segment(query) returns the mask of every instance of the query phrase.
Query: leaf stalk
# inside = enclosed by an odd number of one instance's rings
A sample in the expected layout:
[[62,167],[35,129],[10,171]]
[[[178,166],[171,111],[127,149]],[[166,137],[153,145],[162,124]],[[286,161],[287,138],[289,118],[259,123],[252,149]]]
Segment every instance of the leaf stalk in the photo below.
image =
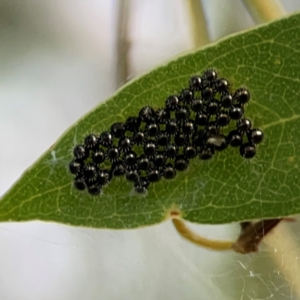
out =
[[232,248],[233,242],[231,241],[221,241],[208,239],[196,234],[187,227],[183,221],[177,218],[173,218],[172,221],[176,229],[181,236],[185,239],[199,246],[214,250],[229,250]]

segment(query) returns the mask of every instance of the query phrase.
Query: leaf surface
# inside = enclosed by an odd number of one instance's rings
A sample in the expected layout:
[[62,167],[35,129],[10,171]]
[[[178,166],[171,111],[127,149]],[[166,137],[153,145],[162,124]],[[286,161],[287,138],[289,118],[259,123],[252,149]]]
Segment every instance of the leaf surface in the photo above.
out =
[[[278,217],[300,213],[300,186],[299,181],[300,137],[300,15],[298,14],[227,38],[205,48],[178,58],[127,84],[108,100],[86,115],[65,132],[59,140],[33,165],[27,170],[18,181],[0,200],[0,221],[16,221],[35,220],[54,221],[67,224],[99,228],[133,228],[158,223],[168,218],[171,213],[180,213],[183,219],[198,223],[225,223],[260,218]],[[261,128],[265,135],[265,140],[258,148],[258,153],[255,158],[249,161],[240,157],[238,150],[232,148],[218,154],[210,161],[193,160],[188,170],[180,173],[170,182],[163,180],[151,185],[146,196],[137,196],[132,193],[132,186],[123,178],[113,179],[101,196],[94,197],[76,190],[72,187],[72,178],[67,167],[72,158],[72,148],[75,144],[83,142],[85,136],[91,132],[99,133],[110,128],[111,123],[124,121],[127,117],[137,114],[141,107],[148,105],[158,108],[164,105],[165,98],[171,94],[176,94],[188,85],[189,77],[211,67],[215,68],[221,76],[230,80],[233,90],[243,85],[250,90],[252,99],[246,109],[245,115],[251,119],[255,127]]]

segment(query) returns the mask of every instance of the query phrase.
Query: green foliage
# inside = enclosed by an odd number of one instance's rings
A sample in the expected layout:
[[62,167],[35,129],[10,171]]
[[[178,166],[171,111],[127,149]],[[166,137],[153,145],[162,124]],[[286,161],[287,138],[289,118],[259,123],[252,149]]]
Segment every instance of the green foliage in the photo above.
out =
[[[19,180],[3,197],[0,202],[0,221],[13,221],[36,220],[54,221],[72,225],[105,228],[131,228],[154,224],[162,221],[168,217],[171,211],[179,211],[184,219],[199,223],[224,223],[249,219],[275,217],[300,213],[299,163],[300,157],[300,107],[299,103],[300,61],[300,14],[233,36],[205,48],[178,58],[123,87],[115,95],[86,115],[63,134],[61,138],[32,166],[23,175]],[[253,122],[255,126],[264,130],[265,142],[259,146],[257,156],[250,161],[240,158],[237,149],[229,149],[216,155],[211,161],[205,162],[196,159],[191,163],[188,171],[180,173],[172,182],[162,181],[150,186],[147,196],[134,196],[131,192],[131,186],[124,178],[114,179],[104,191],[103,195],[96,197],[76,191],[72,186],[72,177],[68,171],[68,164],[72,157],[72,147],[77,143],[82,142],[86,134],[92,132],[98,133],[109,128],[113,122],[125,120],[128,116],[136,115],[141,107],[147,104],[159,108],[169,94],[177,93],[186,85],[190,76],[199,73],[213,66],[220,75],[230,80],[233,90],[244,85],[251,91],[252,99],[246,110],[246,114]]]

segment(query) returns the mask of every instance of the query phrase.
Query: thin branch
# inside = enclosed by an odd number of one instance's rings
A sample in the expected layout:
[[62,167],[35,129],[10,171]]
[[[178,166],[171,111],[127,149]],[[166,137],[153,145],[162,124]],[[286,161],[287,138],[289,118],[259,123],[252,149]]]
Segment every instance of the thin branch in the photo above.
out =
[[245,6],[249,12],[251,16],[256,23],[260,23],[269,22],[275,19],[283,17],[286,13],[285,10],[279,1],[273,0],[243,0],[243,2]]
[[229,241],[221,241],[208,239],[200,236],[190,230],[181,219],[173,218],[172,220],[175,227],[179,234],[185,239],[199,246],[200,246],[214,250],[230,250],[232,247],[233,242]]
[[129,74],[129,60],[128,55],[130,47],[130,42],[128,36],[128,29],[129,25],[130,15],[131,0],[116,0],[117,10],[117,21],[116,44],[116,87],[118,88],[124,84],[128,80]]
[[191,36],[192,34],[193,47],[196,48],[203,46],[210,42],[207,27],[207,23],[205,19],[204,13],[202,5],[201,0],[186,0],[185,2],[187,6],[189,19],[190,25],[189,23],[190,28]]
[[258,246],[264,237],[274,228],[282,221],[281,217],[280,219],[270,219],[258,221],[257,223],[245,222],[241,223],[242,231],[238,239],[232,246],[233,250],[239,253],[246,254],[252,252],[258,252]]

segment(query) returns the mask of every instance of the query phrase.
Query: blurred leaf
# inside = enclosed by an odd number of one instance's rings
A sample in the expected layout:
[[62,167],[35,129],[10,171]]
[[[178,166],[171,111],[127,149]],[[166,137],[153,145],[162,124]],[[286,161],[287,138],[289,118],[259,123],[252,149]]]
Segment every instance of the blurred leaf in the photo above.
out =
[[[165,220],[172,210],[179,211],[184,219],[199,223],[224,223],[249,219],[275,217],[300,213],[299,163],[300,159],[300,62],[300,14],[245,32],[232,36],[206,48],[179,58],[126,85],[113,96],[76,123],[31,167],[26,171],[20,179],[3,197],[0,202],[0,221],[46,220],[81,226],[115,228],[130,228],[154,224]],[[259,146],[257,156],[250,161],[240,158],[237,149],[230,149],[218,154],[210,161],[206,162],[194,159],[191,163],[188,171],[180,173],[172,182],[162,180],[158,183],[151,185],[147,196],[135,196],[131,194],[132,186],[123,178],[113,180],[104,191],[103,195],[96,197],[76,191],[72,186],[72,177],[68,171],[68,165],[72,157],[72,147],[77,143],[82,142],[86,134],[92,132],[98,133],[109,128],[113,122],[123,121],[129,116],[137,114],[140,108],[147,104],[156,107],[162,106],[166,97],[171,94],[177,93],[186,86],[190,76],[213,66],[221,76],[229,79],[233,89],[246,85],[251,92],[252,100],[246,110],[246,114],[253,122],[255,126],[264,130],[265,142]]]

